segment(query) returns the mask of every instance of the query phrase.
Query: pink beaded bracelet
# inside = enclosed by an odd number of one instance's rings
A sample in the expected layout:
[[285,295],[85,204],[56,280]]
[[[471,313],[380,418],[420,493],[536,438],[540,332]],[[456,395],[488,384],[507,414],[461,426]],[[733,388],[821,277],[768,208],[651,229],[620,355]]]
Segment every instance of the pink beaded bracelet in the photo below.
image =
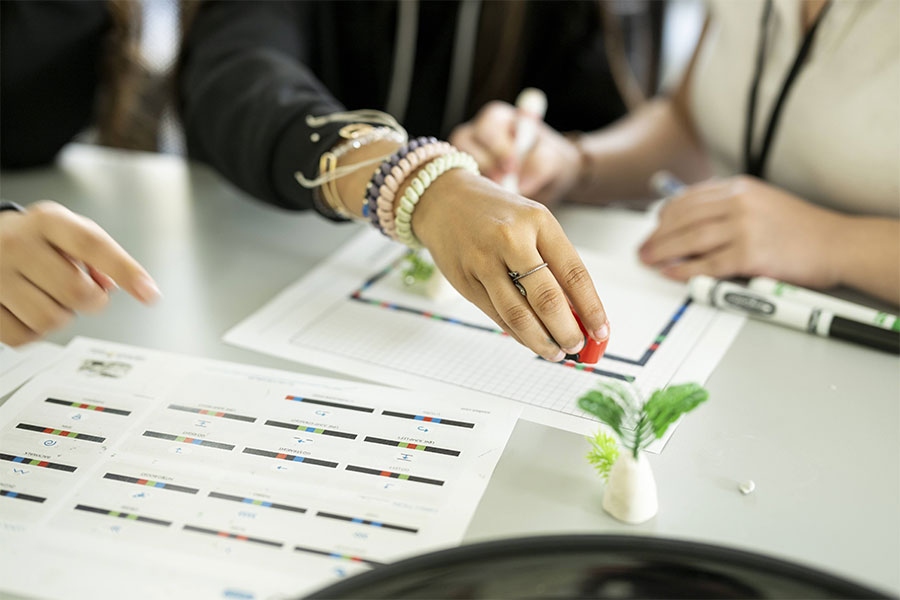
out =
[[455,149],[452,145],[446,142],[434,142],[419,147],[408,153],[391,170],[384,178],[384,182],[379,188],[376,203],[376,213],[378,221],[384,233],[393,239],[397,240],[394,206],[395,195],[408,177],[420,166],[439,156],[449,153]]

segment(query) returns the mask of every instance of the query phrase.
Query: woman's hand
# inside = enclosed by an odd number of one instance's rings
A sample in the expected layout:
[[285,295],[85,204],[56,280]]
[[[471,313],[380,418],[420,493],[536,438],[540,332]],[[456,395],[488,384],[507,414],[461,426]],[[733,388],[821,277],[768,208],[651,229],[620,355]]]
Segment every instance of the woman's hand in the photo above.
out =
[[0,214],[0,342],[15,346],[34,340],[69,323],[76,312],[96,312],[103,309],[108,301],[108,293],[118,285],[145,304],[151,303],[161,295],[156,285],[144,269],[95,223],[53,202],[45,201],[32,204],[26,212],[4,211]]
[[[556,220],[545,206],[504,190],[492,181],[460,169],[453,169],[435,180],[422,197],[413,215],[413,231],[431,253],[441,271],[458,291],[495,321],[503,330],[547,360],[561,361],[566,353],[578,353],[584,345],[584,338],[570,310],[570,300],[593,340],[601,342],[609,338],[609,326],[604,309],[586,269]],[[549,268],[543,268],[520,280],[528,295],[523,297],[509,277],[508,271],[523,273],[545,262]]]
[[482,108],[473,120],[457,127],[452,133],[449,141],[460,150],[467,152],[475,158],[482,173],[494,181],[499,182],[509,173],[518,173],[519,193],[552,207],[564,197],[576,182],[580,167],[580,154],[575,145],[563,136],[542,122],[534,145],[520,165],[515,152],[516,108],[504,102],[494,101]]
[[665,276],[683,281],[699,273],[722,278],[734,276],[766,276],[810,287],[829,287],[840,283],[838,261],[834,255],[835,242],[841,235],[841,216],[831,211],[814,206],[785,191],[747,175],[695,184],[670,201],[661,211],[657,230],[640,246],[639,257],[645,264],[659,268]]

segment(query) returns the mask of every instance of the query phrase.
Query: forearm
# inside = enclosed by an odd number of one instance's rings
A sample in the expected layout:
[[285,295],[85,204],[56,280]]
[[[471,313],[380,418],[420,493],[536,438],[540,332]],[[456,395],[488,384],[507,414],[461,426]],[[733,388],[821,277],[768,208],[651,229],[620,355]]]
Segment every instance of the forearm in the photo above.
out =
[[839,221],[837,232],[830,247],[831,261],[836,270],[836,279],[840,284],[855,288],[896,305],[900,305],[900,220],[886,218],[847,216],[838,216]]
[[306,121],[306,115],[318,116],[339,111],[343,108],[301,62],[305,52],[299,24],[304,6],[299,3],[241,2],[204,2],[186,35],[179,75],[180,107],[190,155],[211,164],[231,181],[257,198],[288,208],[309,208],[312,204],[311,191],[298,185],[293,176],[297,170],[311,178],[317,175],[319,156],[335,144],[340,123],[311,128]]
[[611,127],[581,136],[578,144],[581,154],[581,167],[579,180],[567,198],[569,201],[594,204],[617,200],[643,200],[653,197],[648,185],[649,178],[658,170],[667,169],[686,182],[695,182],[710,176],[704,153],[693,133],[688,119],[672,100],[659,98],[650,102]]

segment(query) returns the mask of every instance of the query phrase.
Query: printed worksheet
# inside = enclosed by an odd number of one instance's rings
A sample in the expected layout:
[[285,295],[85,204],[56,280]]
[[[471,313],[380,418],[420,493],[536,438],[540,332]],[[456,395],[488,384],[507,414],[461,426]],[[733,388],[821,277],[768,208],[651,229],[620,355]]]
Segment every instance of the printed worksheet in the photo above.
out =
[[579,251],[596,285],[611,322],[612,335],[606,354],[596,365],[544,361],[506,335],[491,320],[449,286],[438,294],[424,295],[417,286],[408,286],[406,249],[372,231],[364,231],[329,259],[226,334],[227,343],[397,386],[434,390],[466,389],[524,403],[522,418],[588,435],[597,431],[597,421],[577,407],[577,399],[603,379],[633,384],[644,395],[669,383],[704,382],[729,346],[745,319],[691,302],[686,288],[630,261]]
[[4,397],[40,371],[50,366],[58,357],[63,348],[53,343],[37,341],[21,347],[13,348],[5,344],[0,343],[0,398]]
[[53,369],[25,384],[0,410],[0,590],[40,598],[118,598],[171,597],[256,599],[294,597],[345,577],[398,559],[459,543],[517,420],[520,406],[473,394],[426,394],[170,354],[89,339],[76,339]]

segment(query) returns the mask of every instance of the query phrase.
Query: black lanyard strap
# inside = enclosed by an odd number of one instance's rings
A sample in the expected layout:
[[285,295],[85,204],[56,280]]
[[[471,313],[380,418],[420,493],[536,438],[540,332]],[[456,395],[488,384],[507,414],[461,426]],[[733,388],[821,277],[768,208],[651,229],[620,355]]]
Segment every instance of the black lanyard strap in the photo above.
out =
[[752,152],[752,143],[756,112],[758,90],[765,61],[769,24],[773,4],[772,0],[766,0],[760,30],[755,71],[749,96],[747,117],[744,135],[744,169],[747,174],[762,178],[772,141],[774,137],[785,101],[796,78],[806,61],[818,27],[831,4],[831,0],[827,1],[805,35],[792,65],[783,83],[779,94],[770,115],[759,154],[754,156]]

